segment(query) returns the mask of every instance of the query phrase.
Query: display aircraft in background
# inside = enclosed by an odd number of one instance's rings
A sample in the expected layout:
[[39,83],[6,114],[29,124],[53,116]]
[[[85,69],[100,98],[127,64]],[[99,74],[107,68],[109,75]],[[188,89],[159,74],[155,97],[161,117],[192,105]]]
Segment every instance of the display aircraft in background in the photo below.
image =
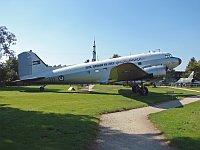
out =
[[188,78],[180,78],[176,83],[176,85],[180,85],[183,86],[181,85],[192,84],[190,83],[194,82],[194,71],[192,71],[190,75],[189,74]]
[[[124,81],[132,81],[131,83],[132,91],[139,93],[142,95],[148,95],[148,89],[142,85],[134,84],[134,81],[156,78],[165,76],[168,69],[172,69],[176,67],[181,63],[181,58],[173,57],[170,53],[158,52],[152,52],[122,57],[91,62],[78,64],[56,69],[52,67],[48,67],[35,53],[31,51],[27,51],[22,53],[18,55],[18,72],[20,81],[30,84],[46,85],[49,84],[85,84],[106,83]],[[44,91],[44,86],[41,86],[39,90]]]

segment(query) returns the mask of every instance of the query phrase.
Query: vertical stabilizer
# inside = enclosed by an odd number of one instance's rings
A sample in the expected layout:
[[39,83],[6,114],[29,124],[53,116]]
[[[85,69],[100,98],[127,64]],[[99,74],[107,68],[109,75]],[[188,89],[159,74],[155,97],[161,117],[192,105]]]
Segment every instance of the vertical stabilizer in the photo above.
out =
[[194,71],[192,71],[188,78],[193,78],[194,76]]
[[21,53],[18,56],[18,70],[19,78],[22,79],[23,77],[23,80],[26,76],[31,77],[31,75],[33,75],[41,73],[47,71],[52,70],[52,68],[47,66],[36,54],[32,52],[32,50],[29,50],[31,51]]

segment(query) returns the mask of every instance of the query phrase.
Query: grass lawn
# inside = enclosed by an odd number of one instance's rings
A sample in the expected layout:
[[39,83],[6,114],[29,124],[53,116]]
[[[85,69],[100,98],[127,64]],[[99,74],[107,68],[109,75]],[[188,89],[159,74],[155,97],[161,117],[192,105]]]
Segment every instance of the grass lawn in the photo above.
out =
[[162,131],[163,131],[167,139],[171,141],[171,143],[175,145],[181,150],[200,150],[200,101],[194,103],[186,105],[185,106],[180,108],[176,108],[164,111],[158,113],[152,114],[149,117],[152,122]]
[[[110,112],[112,112],[141,107],[170,100],[172,98],[165,93],[171,89],[165,88],[149,88],[150,91],[149,96],[132,95],[130,88],[120,86],[108,85],[97,85],[91,94],[84,94],[73,92],[66,92],[66,86],[60,85],[52,85],[45,88],[47,92],[39,93],[39,87],[35,86],[27,87],[6,87],[4,88],[0,87],[0,149],[7,150],[23,150],[27,149],[32,150],[65,150],[63,149],[72,150],[87,150],[94,139],[98,131],[98,126],[100,114]],[[175,90],[175,97],[180,98],[193,95],[197,94],[193,92],[172,89]]]
[[183,87],[185,86],[182,87],[178,86],[180,87],[176,87],[179,88],[188,89],[200,91],[200,87]]
[[200,91],[200,87],[192,87],[188,89],[192,89],[195,90]]

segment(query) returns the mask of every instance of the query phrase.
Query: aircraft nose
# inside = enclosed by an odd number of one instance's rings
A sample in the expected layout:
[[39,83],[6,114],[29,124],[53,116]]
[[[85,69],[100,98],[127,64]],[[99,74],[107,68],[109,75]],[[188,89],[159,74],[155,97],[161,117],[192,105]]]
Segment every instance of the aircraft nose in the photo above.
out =
[[178,60],[179,66],[182,62],[182,61],[179,57]]

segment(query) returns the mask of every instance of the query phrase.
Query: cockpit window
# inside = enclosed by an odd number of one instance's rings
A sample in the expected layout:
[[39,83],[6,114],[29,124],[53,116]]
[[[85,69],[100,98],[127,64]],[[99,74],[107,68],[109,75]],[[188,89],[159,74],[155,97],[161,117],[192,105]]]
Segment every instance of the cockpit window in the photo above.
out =
[[171,58],[173,56],[171,54],[167,54],[166,53],[165,58]]

